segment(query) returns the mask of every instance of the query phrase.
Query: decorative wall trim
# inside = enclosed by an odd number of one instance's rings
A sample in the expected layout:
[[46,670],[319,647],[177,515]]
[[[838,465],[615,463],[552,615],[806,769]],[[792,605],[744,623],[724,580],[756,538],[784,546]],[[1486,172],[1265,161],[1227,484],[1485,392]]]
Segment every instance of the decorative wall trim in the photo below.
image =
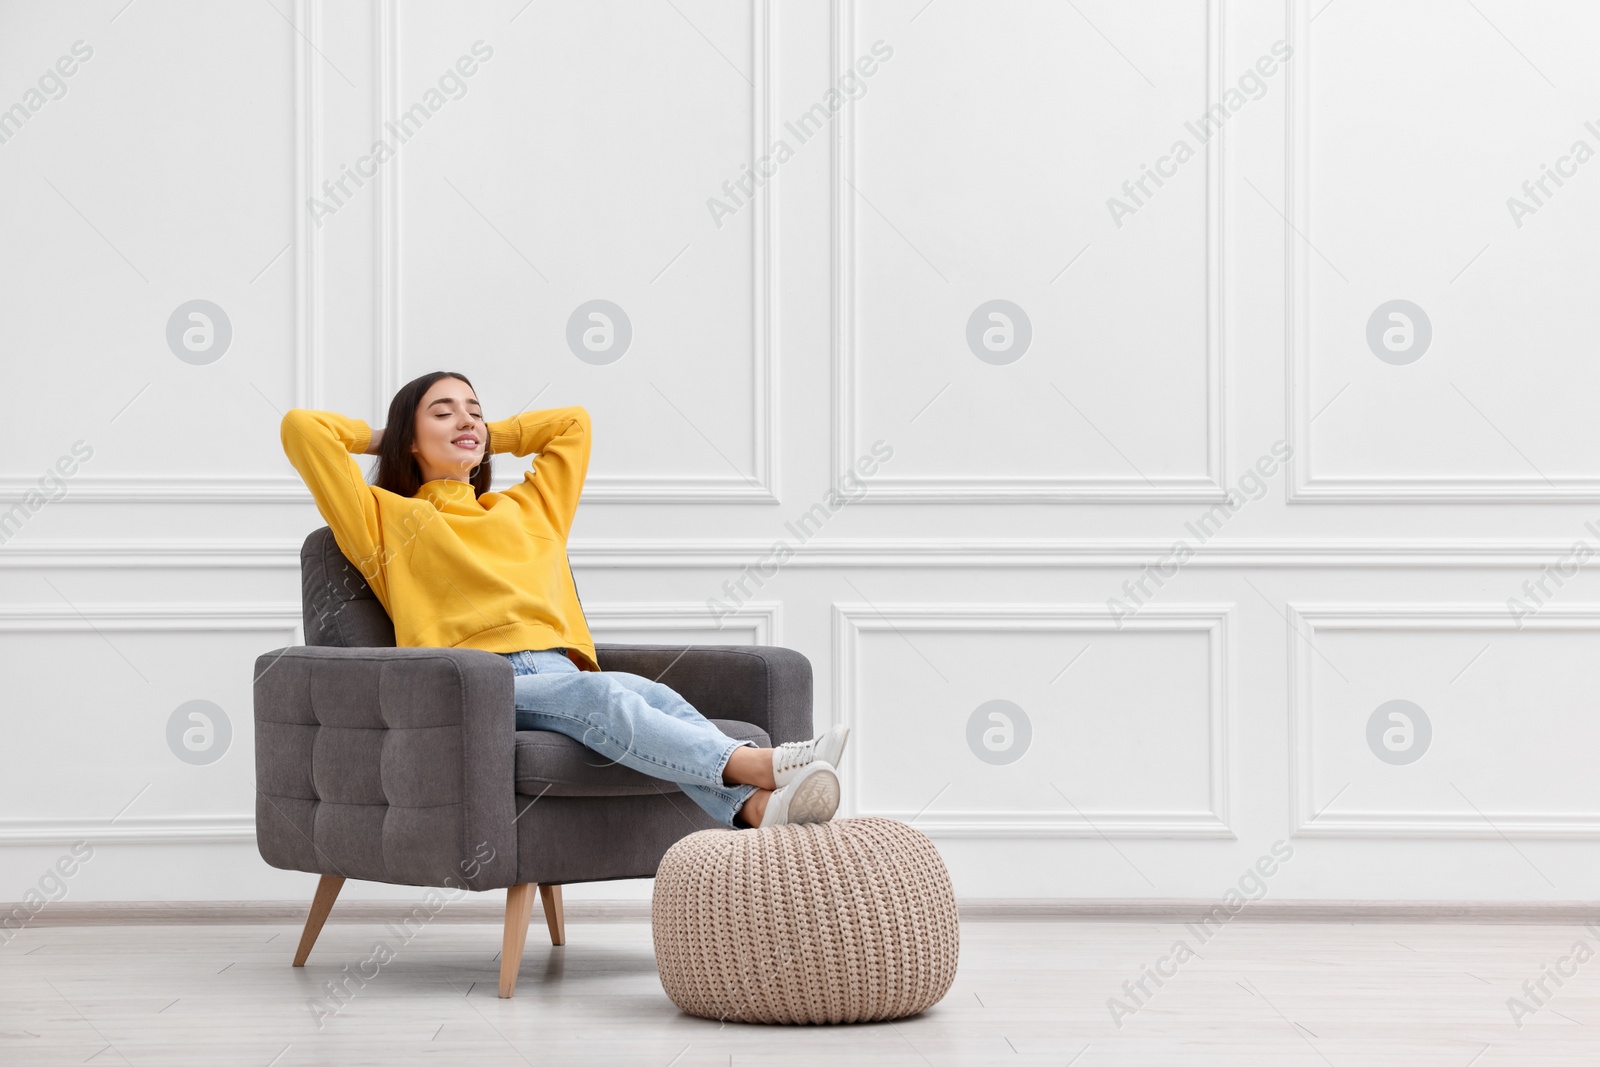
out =
[[604,643],[603,631],[610,630],[649,628],[670,633],[706,629],[748,633],[752,644],[771,645],[781,644],[781,603],[769,601],[746,601],[719,626],[703,602],[649,601],[645,602],[598,602],[585,608],[584,614],[591,623],[591,633],[598,643]]
[[211,844],[256,843],[254,816],[224,815],[187,815],[143,816],[123,815],[113,823],[108,820],[91,821],[69,818],[0,818],[0,845],[67,844],[82,840],[94,845],[111,844],[145,845],[158,844]]
[[[1286,604],[1289,646],[1289,785],[1290,823],[1294,837],[1481,839],[1567,839],[1600,840],[1600,811],[1490,812],[1461,811],[1432,813],[1396,811],[1348,813],[1317,807],[1318,803],[1339,804],[1340,793],[1331,801],[1319,797],[1314,776],[1310,658],[1305,646],[1318,632],[1337,629],[1518,631],[1504,603],[1373,603],[1295,604]],[[1600,604],[1548,605],[1521,620],[1522,629],[1600,631]]]
[[[1229,823],[1231,776],[1232,662],[1229,620],[1232,604],[1193,603],[1181,606],[1147,607],[1123,621],[1122,629],[1137,632],[1205,632],[1210,636],[1209,751],[1205,755],[1209,772],[1209,811],[1092,811],[1077,819],[1060,812],[1015,811],[1003,813],[925,809],[921,812],[852,810],[851,815],[875,815],[912,823],[931,837],[1027,838],[1156,837],[1199,839],[1236,839]],[[1117,629],[1103,605],[1056,604],[834,603],[833,608],[835,703],[841,723],[859,728],[858,672],[860,635],[869,631],[990,633],[1000,631],[1099,632]],[[846,773],[846,804],[861,795],[862,763],[858,752]]]
[[[103,634],[107,632],[149,632],[288,631],[290,645],[301,642],[302,607],[296,602],[217,604],[148,601],[144,602],[41,605],[0,605],[0,633],[75,632]],[[0,818],[0,845],[77,841],[137,844],[181,843],[202,844],[254,841],[254,815],[209,814],[143,815],[133,813],[98,819],[48,816]],[[248,723],[240,723],[235,729],[245,729]]]
[[1600,500],[1600,477],[1577,478],[1554,476],[1441,478],[1390,476],[1347,478],[1317,477],[1312,470],[1314,456],[1310,431],[1313,399],[1309,387],[1311,347],[1309,304],[1311,253],[1307,238],[1311,236],[1309,203],[1311,150],[1310,71],[1313,62],[1310,29],[1310,0],[1287,0],[1292,61],[1286,63],[1285,216],[1290,221],[1285,230],[1285,315],[1287,440],[1292,450],[1286,482],[1286,502],[1437,503],[1466,502],[1522,503],[1540,501],[1571,503]]
[[[755,471],[748,477],[589,477],[583,495],[589,501],[636,503],[777,503],[778,372],[772,325],[775,315],[772,187],[755,198],[752,246],[753,353],[752,398]],[[322,0],[294,0],[297,24],[304,29],[294,45],[295,104],[294,135],[295,300],[294,407],[320,407],[324,404],[323,331],[323,241],[304,206],[318,186],[322,164],[323,79],[316,52],[322,32]],[[313,503],[298,474],[219,475],[199,473],[179,475],[74,476],[61,502],[126,503]],[[375,412],[384,412],[401,381],[400,268],[402,225],[399,216],[401,173],[384,167],[374,179],[376,297],[374,311]],[[752,159],[767,152],[773,124],[776,51],[773,0],[752,0]],[[397,0],[374,0],[374,116],[377,129],[396,112],[400,41]],[[17,501],[37,483],[32,476],[4,476],[0,478],[0,504]]]
[[[184,475],[124,475],[95,477],[79,474],[69,479],[68,492],[51,502],[53,506],[70,503],[198,503],[202,504],[294,502],[312,504],[312,497],[298,476],[268,475],[225,475],[196,473]],[[0,505],[7,505],[21,500],[24,494],[38,487],[36,478],[8,476],[0,478]]]
[[[400,239],[398,208],[400,200],[400,161],[391,166],[378,168],[374,178],[374,269],[376,298],[374,302],[374,418],[386,418],[390,401],[401,385],[399,339],[400,275],[399,271]],[[398,126],[399,13],[397,0],[374,0],[374,135],[380,137],[392,121]]]
[[[587,501],[633,503],[778,503],[777,470],[777,392],[778,374],[772,324],[776,317],[773,217],[774,185],[755,196],[752,244],[752,392],[754,473],[747,477],[589,475],[582,494]],[[398,213],[401,179],[398,168],[378,187],[378,304],[376,326],[378,361],[376,411],[386,411],[391,397],[405,379],[402,361],[403,334],[399,317],[403,226]],[[774,121],[777,54],[775,0],[750,0],[752,74],[750,160],[767,155]],[[379,124],[395,116],[401,44],[395,0],[377,0],[379,37],[376,61]],[[495,479],[497,492],[521,478]]]
[[[320,36],[322,0],[293,0],[296,25],[305,28],[293,42],[294,121],[293,126],[295,312],[293,384],[292,406],[317,407],[322,399],[321,237],[309,221],[305,203],[317,185],[317,173],[321,166],[320,138],[321,134],[322,80],[318,58],[313,51]],[[208,503],[311,502],[311,496],[297,475],[226,475],[195,473],[180,475],[73,475],[66,493],[51,503]],[[0,505],[13,504],[38,487],[36,476],[0,476]]]
[[[902,478],[886,473],[874,474],[864,502],[986,503],[1109,502],[1215,502],[1227,499],[1222,472],[1226,469],[1225,278],[1224,260],[1225,164],[1229,134],[1226,125],[1205,145],[1207,164],[1207,437],[1205,477],[1064,477]],[[840,478],[866,450],[856,440],[856,245],[854,180],[855,129],[850,107],[842,108],[833,121],[834,157],[832,172],[833,300],[830,486],[840,496],[850,495]],[[1224,0],[1207,0],[1207,107],[1217,106],[1225,87],[1223,56],[1225,52]],[[855,60],[855,0],[833,0],[832,85]]]
[[207,540],[163,539],[128,540],[53,539],[36,541],[16,540],[0,545],[0,570],[9,569],[199,569],[284,568],[299,571],[300,540],[205,539]]
[[[322,27],[322,0],[295,0],[295,17],[304,28],[295,45],[296,93],[295,166],[296,330],[294,407],[322,408],[323,403],[322,330],[323,241],[320,230],[312,224],[308,207],[309,198],[319,191],[319,177],[322,170],[323,60],[317,49]],[[297,475],[284,477],[297,491],[294,500],[309,496]]]
[[[1213,541],[1197,546],[1184,566],[1208,568],[1403,569],[1536,569],[1572,558],[1572,541],[1466,540],[1369,540],[1256,539]],[[1116,567],[1136,569],[1170,554],[1170,540],[827,539],[794,546],[784,568],[933,568],[946,569]],[[22,568],[105,569],[147,567],[180,569],[278,567],[298,570],[301,541],[229,539],[17,540],[0,545],[0,570]],[[571,540],[568,553],[575,568],[652,569],[706,568],[736,571],[771,556],[771,540],[726,538],[592,538]]]
[[297,629],[303,621],[299,602],[223,603],[140,601],[123,603],[0,605],[0,632],[81,631],[113,630],[118,631],[195,632]]
[[[292,634],[289,645],[303,644],[301,604],[293,602],[225,605],[198,603],[141,602],[128,604],[50,605],[18,606],[0,605],[0,632],[78,631],[206,632],[285,629]],[[100,820],[65,817],[0,817],[0,846],[88,841],[94,844],[207,844],[255,842],[254,814],[126,815]],[[646,628],[669,632],[710,628],[748,634],[753,644],[778,644],[781,640],[781,603],[747,601],[719,627],[708,620],[704,603],[645,601],[637,602],[600,602],[585,607],[596,642],[605,643],[605,631]]]
[[[1194,554],[1183,566],[1209,568],[1537,568],[1572,559],[1572,540],[1344,540],[1285,538],[1214,541],[1192,546]],[[786,568],[839,567],[902,568],[934,567],[945,569],[1114,566],[1137,569],[1171,555],[1172,539],[997,540],[993,539],[844,539],[814,540],[792,548],[794,555],[782,565]],[[569,551],[575,566],[666,568],[692,566],[739,569],[771,555],[771,541],[752,539],[594,539],[572,540]]]

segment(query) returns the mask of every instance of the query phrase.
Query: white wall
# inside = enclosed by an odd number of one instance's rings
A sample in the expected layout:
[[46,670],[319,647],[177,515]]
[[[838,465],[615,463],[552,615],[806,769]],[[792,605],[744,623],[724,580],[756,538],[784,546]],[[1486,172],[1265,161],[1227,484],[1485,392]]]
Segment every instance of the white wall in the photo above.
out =
[[[0,545],[0,644],[7,754],[0,782],[0,899],[18,899],[77,838],[97,847],[70,884],[76,900],[302,898],[311,878],[265,867],[253,846],[250,676],[256,654],[299,640],[297,546],[320,520],[277,446],[279,412],[299,404],[377,420],[398,384],[439,366],[470,373],[493,418],[531,406],[587,405],[598,437],[571,553],[596,639],[782,643],[812,658],[818,721],[853,724],[844,811],[907,819],[936,838],[963,897],[1217,897],[1280,839],[1294,851],[1269,879],[1276,898],[1574,900],[1600,893],[1594,668],[1600,585],[1584,563],[1600,539],[1593,303],[1600,164],[1561,163],[1579,139],[1600,150],[1599,13],[1576,1],[1337,0],[646,2],[107,3],[0,8],[0,104],[28,114],[0,145],[0,339],[10,400],[0,486],[9,507],[76,443],[93,454]],[[216,703],[234,732],[221,759],[191,766],[168,747],[168,720],[192,699]],[[168,346],[168,318],[197,298],[222,308],[233,335],[220,359],[189,363]],[[633,337],[620,359],[578,358],[566,340],[573,312],[597,298],[624,309]],[[438,106],[361,187],[308,207],[416,103]],[[1393,699],[1420,707],[1431,733],[1400,755],[1369,741],[1369,723]],[[968,345],[996,299],[1022,309],[1032,337],[1021,356]],[[1422,309],[1432,340],[1399,354],[1368,343],[1394,299]],[[868,70],[813,137],[790,128],[863,56]],[[748,203],[722,190],[781,139],[788,149]],[[886,458],[835,514],[826,503],[877,441]],[[80,40],[93,54],[60,83],[26,94]],[[992,754],[981,740],[995,706],[1010,709],[1011,749]],[[575,898],[647,896],[643,881],[572,888]],[[1546,165],[1568,173],[1533,201],[1521,188]],[[806,539],[791,526],[817,504],[826,522]],[[1222,133],[1203,140],[1192,125],[1215,104]],[[707,599],[744,602],[719,629]],[[428,97],[462,56],[471,74]]]

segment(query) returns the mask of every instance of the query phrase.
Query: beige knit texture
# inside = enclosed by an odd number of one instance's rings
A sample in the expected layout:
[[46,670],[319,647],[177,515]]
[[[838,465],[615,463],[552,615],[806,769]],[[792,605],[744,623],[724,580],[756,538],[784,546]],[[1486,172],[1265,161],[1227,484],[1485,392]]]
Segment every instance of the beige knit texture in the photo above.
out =
[[894,1019],[918,1013],[942,999],[954,980],[960,947],[957,908],[948,872],[931,840],[908,824],[876,816],[756,829],[698,831],[679,840],[665,854],[656,875],[652,903],[653,936],[658,973],[667,995],[683,1012],[708,1018],[769,1023],[838,1023]]

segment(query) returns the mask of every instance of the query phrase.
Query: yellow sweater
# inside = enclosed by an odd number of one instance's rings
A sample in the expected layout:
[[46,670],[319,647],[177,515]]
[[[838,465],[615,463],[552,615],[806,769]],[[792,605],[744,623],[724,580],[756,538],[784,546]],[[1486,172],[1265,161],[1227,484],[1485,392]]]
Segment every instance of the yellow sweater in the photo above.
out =
[[591,448],[590,418],[583,406],[537,410],[487,424],[489,453],[538,454],[520,482],[501,493],[490,491],[477,498],[470,483],[447,479],[426,482],[411,499],[368,484],[353,456],[366,451],[373,431],[367,422],[327,411],[293,409],[282,419],[281,438],[287,457],[304,480],[344,555],[362,574],[393,621],[399,647],[454,647],[506,652],[564,647],[580,670],[600,670],[567,562],[566,541],[585,479]]

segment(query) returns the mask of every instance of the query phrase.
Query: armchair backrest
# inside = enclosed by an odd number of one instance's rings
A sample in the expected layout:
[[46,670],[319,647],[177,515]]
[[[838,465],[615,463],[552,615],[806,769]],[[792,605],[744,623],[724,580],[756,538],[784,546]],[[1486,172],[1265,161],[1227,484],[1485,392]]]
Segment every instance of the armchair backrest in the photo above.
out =
[[[323,526],[308,535],[301,549],[302,600],[305,637],[307,645],[347,647],[395,647],[396,639],[392,621],[359,571],[342,553],[329,527]],[[569,558],[565,563],[571,576],[571,566]],[[578,597],[581,610],[581,593]]]
[[349,647],[394,647],[396,643],[392,621],[357,568],[350,563],[338,546],[329,527],[324,526],[311,533],[303,544],[301,552],[302,601],[305,637],[307,645]]

